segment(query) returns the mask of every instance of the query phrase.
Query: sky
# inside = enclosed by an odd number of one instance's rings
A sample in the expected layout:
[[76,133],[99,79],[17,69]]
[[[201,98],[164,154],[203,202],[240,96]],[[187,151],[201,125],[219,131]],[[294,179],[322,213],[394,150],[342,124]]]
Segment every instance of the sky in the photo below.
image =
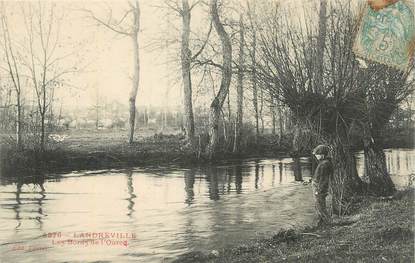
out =
[[[106,98],[107,101],[115,100],[126,104],[131,86],[132,58],[132,46],[130,38],[123,37],[101,26],[88,17],[83,9],[91,10],[99,17],[106,18],[107,7],[113,9],[113,18],[120,18],[128,6],[127,1],[112,1],[108,2],[96,1],[58,1],[54,2],[46,2],[56,4],[56,10],[64,10],[65,16],[62,20],[60,34],[61,48],[55,52],[57,58],[73,52],[75,46],[77,46],[75,56],[62,64],[70,68],[77,59],[80,68],[79,72],[67,76],[70,85],[59,88],[55,96],[63,99],[63,105],[70,106],[91,105],[95,103],[97,92],[102,99]],[[171,96],[175,101],[169,101],[165,98],[168,85],[166,58],[166,50],[161,49],[155,50],[148,46],[166,30],[166,25],[162,23],[162,12],[153,6],[156,1],[142,0],[140,4],[141,12],[141,31],[139,36],[140,52],[140,81],[139,94],[137,98],[137,104],[144,105],[154,105],[177,104],[177,98],[180,94],[169,88]],[[7,1],[6,8],[13,40],[23,46],[26,39],[19,34],[26,31],[21,9],[21,3],[14,1]],[[33,1],[26,1],[22,4],[38,4]]]
[[[91,52],[87,54],[89,63],[85,73],[82,74],[80,86],[86,88],[85,92],[78,94],[83,98],[78,101],[82,104],[89,104],[94,103],[97,88],[100,95],[108,100],[116,100],[123,103],[128,102],[128,94],[131,88],[132,64],[132,46],[130,38],[121,36],[97,24],[86,17],[85,13],[74,10],[72,14],[74,18],[68,29],[73,35],[85,37],[89,39],[89,48]],[[166,50],[159,50],[153,51],[147,47],[159,33],[163,28],[161,21],[160,12],[156,12],[150,5],[150,1],[142,1],[140,6],[141,10],[141,31],[139,36],[140,52],[140,81],[137,102],[138,105],[162,105],[167,102],[161,98],[165,98],[165,91],[168,86],[166,75],[167,66],[163,57]],[[78,3],[78,5],[94,11],[99,17],[106,17],[102,11],[102,2],[87,3]],[[128,6],[124,1],[114,1],[107,4],[114,10],[114,17],[121,17],[122,11],[120,11]],[[171,97],[176,97],[179,95],[172,92]]]
[[[91,10],[99,17],[105,18],[109,7],[113,11],[113,18],[120,18],[128,6],[127,1],[70,1],[66,0],[54,2],[58,8],[63,9],[66,15],[63,21],[61,31],[63,40],[74,43],[82,43],[78,54],[83,71],[67,77],[71,79],[71,87],[63,87],[56,93],[61,99],[62,104],[68,107],[81,107],[95,104],[97,93],[102,101],[116,100],[127,105],[129,92],[131,87],[132,55],[132,47],[131,40],[127,37],[123,37],[101,26],[89,18],[83,9]],[[140,81],[137,99],[137,105],[173,106],[181,104],[182,91],[179,68],[168,60],[179,50],[155,48],[155,46],[164,46],[163,39],[180,39],[180,33],[171,25],[176,23],[180,29],[180,21],[175,14],[166,15],[166,10],[157,7],[163,5],[163,0],[140,0],[141,16],[141,29],[139,37],[140,51]],[[7,3],[9,10],[12,29],[16,32],[24,32],[24,26],[20,12],[19,3],[12,1]],[[202,32],[208,28],[206,6],[196,7],[192,17],[192,27]],[[305,2],[308,9],[316,0],[288,0],[279,2],[284,6],[301,16]],[[62,54],[67,53],[72,45],[63,44]]]

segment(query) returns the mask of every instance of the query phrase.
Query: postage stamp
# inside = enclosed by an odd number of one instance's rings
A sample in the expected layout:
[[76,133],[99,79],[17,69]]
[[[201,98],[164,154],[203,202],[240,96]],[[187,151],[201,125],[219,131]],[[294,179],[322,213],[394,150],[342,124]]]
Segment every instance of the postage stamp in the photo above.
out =
[[365,5],[361,14],[360,21],[353,48],[356,55],[364,59],[383,64],[402,70],[406,70],[413,59],[415,43],[415,32],[414,11],[413,4],[409,1],[399,0],[387,5],[382,6],[382,8],[376,7],[370,3]]

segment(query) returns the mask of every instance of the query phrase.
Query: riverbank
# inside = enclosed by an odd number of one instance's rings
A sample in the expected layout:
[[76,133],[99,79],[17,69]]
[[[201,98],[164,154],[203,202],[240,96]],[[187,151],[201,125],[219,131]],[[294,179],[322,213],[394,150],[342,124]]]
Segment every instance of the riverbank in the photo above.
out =
[[[242,151],[237,154],[225,150],[218,153],[215,160],[208,160],[199,149],[191,150],[181,134],[176,131],[170,131],[170,135],[154,134],[154,130],[138,130],[136,140],[132,145],[128,144],[126,132],[118,130],[73,130],[59,134],[58,141],[49,138],[46,150],[42,152],[35,149],[31,140],[26,139],[24,149],[17,149],[14,143],[13,135],[0,135],[0,177],[10,177],[32,175],[47,173],[62,173],[74,171],[113,169],[143,166],[152,167],[175,166],[183,167],[194,166],[200,166],[225,162],[237,162],[243,159],[252,158],[278,158],[289,157],[291,137],[285,137],[280,143],[277,136],[271,134],[261,135],[256,144],[254,137],[244,138],[242,144]],[[201,138],[201,148],[205,148],[208,138]],[[224,149],[232,149],[231,141],[226,145],[220,145]],[[391,146],[401,147],[403,145],[395,145]],[[355,150],[360,149],[357,145]]]
[[353,214],[342,218],[335,218],[333,226],[318,228],[309,227],[297,230],[282,231],[270,238],[266,239],[251,241],[245,244],[232,248],[226,248],[212,251],[210,254],[192,253],[184,255],[174,262],[180,263],[193,262],[210,262],[221,263],[226,262],[239,263],[262,262],[395,262],[414,262],[414,189],[397,192],[392,198],[382,199],[371,197],[362,197]]
[[256,147],[245,147],[250,150],[236,154],[229,152],[222,152],[218,154],[215,160],[209,160],[200,153],[191,150],[185,141],[183,136],[177,135],[145,135],[137,138],[133,145],[128,144],[125,133],[115,132],[84,131],[71,134],[61,142],[50,142],[44,152],[28,147],[24,149],[18,149],[11,143],[0,143],[0,176],[30,175],[44,173],[59,173],[83,170],[106,169],[112,169],[143,166],[149,167],[178,166],[183,167],[208,164],[225,161],[235,161],[248,158],[287,157],[288,153],[287,147],[278,147],[277,143],[272,141],[268,138],[263,138]]

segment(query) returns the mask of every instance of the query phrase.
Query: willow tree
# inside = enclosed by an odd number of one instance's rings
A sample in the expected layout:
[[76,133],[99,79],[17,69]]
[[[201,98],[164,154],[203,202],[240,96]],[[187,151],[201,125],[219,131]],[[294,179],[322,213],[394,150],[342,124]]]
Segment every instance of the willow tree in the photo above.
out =
[[383,132],[393,113],[399,106],[399,104],[413,92],[415,80],[413,74],[413,67],[410,67],[406,72],[399,71],[389,67],[377,64],[369,64],[367,71],[371,72],[373,80],[366,87],[366,119],[362,126],[363,126],[364,135],[363,139],[364,147],[365,171],[364,178],[367,183],[367,190],[372,194],[385,196],[393,194],[395,188],[393,183],[387,170],[385,155],[383,151]]
[[213,158],[217,150],[219,139],[219,124],[221,111],[225,100],[229,92],[229,88],[232,76],[232,48],[230,39],[228,34],[225,30],[218,13],[218,9],[217,0],[210,0],[209,6],[209,10],[213,25],[220,39],[222,50],[221,80],[220,87],[218,92],[215,96],[210,106],[209,140],[208,151],[209,158]]
[[[366,73],[360,71],[352,49],[354,25],[354,15],[349,4],[341,6],[329,6],[328,11],[325,47],[323,65],[316,65],[317,57],[322,54],[319,50],[318,31],[313,25],[312,21],[307,21],[301,26],[295,25],[277,9],[265,15],[261,22],[264,27],[260,32],[260,58],[258,62],[258,71],[260,83],[274,96],[291,110],[296,123],[301,123],[302,127],[307,129],[307,136],[297,136],[302,139],[308,137],[302,144],[314,145],[318,143],[328,143],[334,147],[332,152],[335,171],[332,183],[333,198],[336,210],[341,213],[346,210],[354,194],[362,191],[363,184],[358,176],[354,157],[351,147],[350,135],[353,128],[364,120],[365,112],[365,92],[361,87],[372,80]],[[322,81],[316,81],[320,74],[319,67],[322,67]]]
[[[130,91],[128,100],[129,102],[129,127],[128,140],[129,144],[133,144],[134,137],[136,113],[136,99],[138,91],[140,75],[139,46],[140,18],[140,8],[139,1],[137,0],[133,2],[128,2],[129,7],[119,19],[112,18],[112,10],[103,18],[97,16],[90,10],[83,10],[89,14],[89,17],[105,28],[119,35],[128,37],[131,42],[133,53],[132,59],[133,63],[133,69],[132,86]],[[127,20],[130,16],[130,21]]]

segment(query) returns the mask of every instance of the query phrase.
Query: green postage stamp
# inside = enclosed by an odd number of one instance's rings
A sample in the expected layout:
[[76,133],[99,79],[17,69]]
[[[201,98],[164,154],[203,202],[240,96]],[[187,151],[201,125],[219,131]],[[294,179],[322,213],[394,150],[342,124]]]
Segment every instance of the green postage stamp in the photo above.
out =
[[366,4],[360,19],[360,24],[356,36],[354,44],[354,51],[356,55],[362,58],[394,67],[401,70],[406,70],[409,64],[413,62],[413,58],[415,41],[415,32],[414,11],[413,4],[408,1],[401,0],[378,11],[374,10]]

